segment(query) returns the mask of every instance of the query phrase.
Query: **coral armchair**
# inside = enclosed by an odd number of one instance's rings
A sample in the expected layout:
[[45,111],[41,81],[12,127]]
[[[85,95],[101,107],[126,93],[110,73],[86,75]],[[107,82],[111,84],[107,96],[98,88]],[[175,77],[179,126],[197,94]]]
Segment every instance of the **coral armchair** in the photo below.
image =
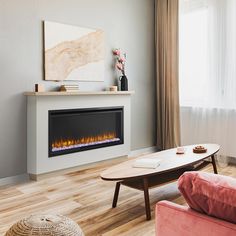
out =
[[198,213],[197,211],[193,210],[186,206],[182,206],[171,202],[165,201],[159,201],[156,206],[156,235],[159,236],[236,236],[236,224],[231,223],[217,218],[208,216],[204,214]]

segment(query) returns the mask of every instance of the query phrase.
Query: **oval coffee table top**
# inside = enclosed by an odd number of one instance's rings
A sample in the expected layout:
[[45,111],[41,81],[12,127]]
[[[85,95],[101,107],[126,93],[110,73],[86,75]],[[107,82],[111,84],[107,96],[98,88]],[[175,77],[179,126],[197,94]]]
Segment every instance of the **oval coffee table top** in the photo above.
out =
[[[130,158],[130,160],[124,162],[117,165],[113,166],[102,172],[100,176],[104,180],[108,180],[112,181],[117,180],[123,180],[133,178],[148,176],[159,174],[194,164],[211,156],[218,152],[220,148],[220,146],[216,144],[199,144],[195,145],[184,146],[185,150],[185,154],[176,154],[176,148],[170,149],[141,156],[137,158]],[[134,168],[133,165],[136,159],[141,159],[143,158],[151,158],[160,159],[160,164],[157,168],[153,169],[147,168]],[[205,146],[203,147],[207,148],[207,152],[199,154],[193,153],[193,148],[198,145]]]

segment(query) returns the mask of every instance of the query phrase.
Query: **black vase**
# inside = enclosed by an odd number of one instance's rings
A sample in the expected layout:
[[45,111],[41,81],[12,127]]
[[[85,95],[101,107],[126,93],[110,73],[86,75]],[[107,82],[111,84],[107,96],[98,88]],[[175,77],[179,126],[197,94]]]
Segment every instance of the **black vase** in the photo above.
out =
[[120,77],[121,87],[121,91],[128,91],[128,80],[126,76],[124,75]]

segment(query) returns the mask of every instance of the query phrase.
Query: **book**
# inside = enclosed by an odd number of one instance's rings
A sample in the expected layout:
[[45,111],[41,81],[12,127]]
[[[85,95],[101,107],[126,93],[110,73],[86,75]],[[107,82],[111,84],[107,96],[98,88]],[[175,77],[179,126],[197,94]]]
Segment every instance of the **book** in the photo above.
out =
[[63,85],[60,87],[60,91],[71,92],[75,92],[79,91],[79,86],[77,85]]
[[134,164],[133,165],[134,168],[149,168],[153,169],[157,168],[160,164],[161,160],[159,159],[145,158],[141,158],[143,159],[139,159],[135,160]]
[[69,88],[79,88],[79,86],[66,85],[62,85],[62,87]]

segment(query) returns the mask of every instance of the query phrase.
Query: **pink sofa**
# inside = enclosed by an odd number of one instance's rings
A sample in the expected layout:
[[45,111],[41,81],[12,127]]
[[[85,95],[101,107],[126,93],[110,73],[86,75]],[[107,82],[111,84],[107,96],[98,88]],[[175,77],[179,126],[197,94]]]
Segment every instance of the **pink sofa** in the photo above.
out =
[[199,213],[197,211],[193,210],[188,207],[179,205],[168,201],[161,201],[156,204],[156,212],[155,210],[156,218],[156,235],[159,236],[236,236],[236,224],[235,224],[222,220]]
[[178,179],[178,188],[190,207],[177,205],[177,204],[166,201],[159,202],[156,206],[156,235],[159,236],[206,236],[236,236],[236,179],[231,177],[198,171],[189,171],[191,172],[186,172]]

